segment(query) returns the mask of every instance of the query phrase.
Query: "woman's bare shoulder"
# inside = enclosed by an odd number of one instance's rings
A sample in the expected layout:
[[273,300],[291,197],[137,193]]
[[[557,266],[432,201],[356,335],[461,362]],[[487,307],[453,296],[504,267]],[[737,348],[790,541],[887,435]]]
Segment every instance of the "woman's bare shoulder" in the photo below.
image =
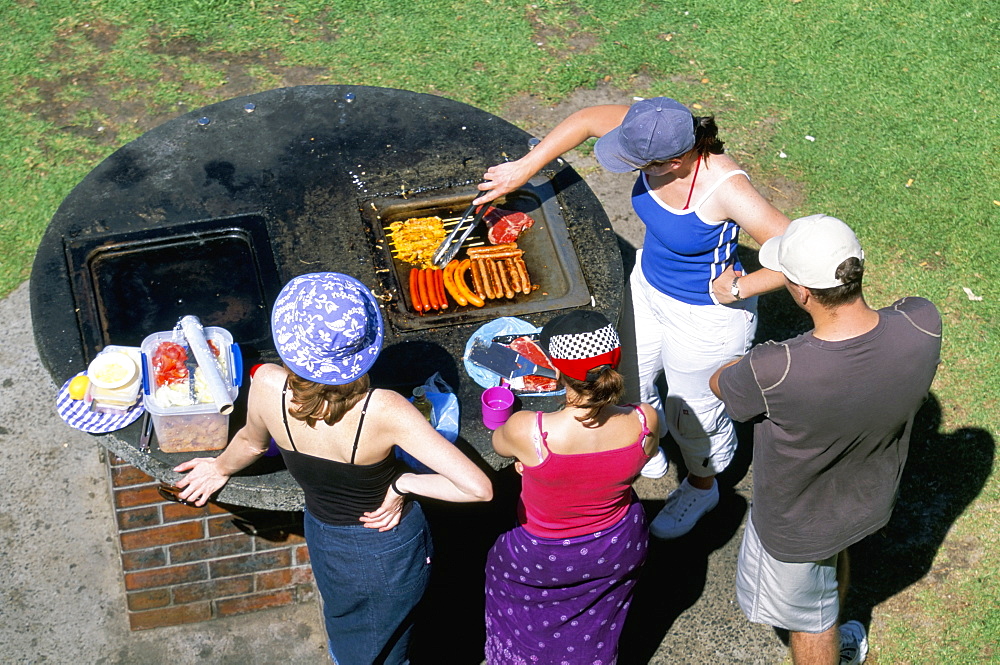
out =
[[381,408],[396,409],[405,409],[412,406],[407,398],[395,390],[379,388],[373,388],[370,401],[371,405]]
[[720,177],[734,170],[744,170],[730,155],[726,154],[713,155],[703,161],[703,167],[707,173]]
[[513,432],[522,433],[531,429],[535,424],[537,417],[537,412],[533,411],[517,411],[505,422],[504,427]]
[[413,406],[407,398],[397,391],[390,389],[381,389],[375,388],[372,392],[367,411],[369,417],[373,417],[385,430],[398,433],[409,431],[418,426],[420,421],[427,422],[423,415]]
[[633,407],[637,406],[648,420],[651,416],[655,417],[657,413],[654,407],[649,404],[645,403],[640,403],[636,405],[632,405]]
[[280,390],[283,386],[288,373],[282,366],[269,363],[258,366],[251,380],[252,386],[260,388],[271,389],[275,388]]
[[499,454],[509,457],[516,457],[522,460],[534,449],[532,441],[532,429],[535,425],[536,411],[518,411],[513,414],[499,429],[495,430],[492,439],[494,450]]

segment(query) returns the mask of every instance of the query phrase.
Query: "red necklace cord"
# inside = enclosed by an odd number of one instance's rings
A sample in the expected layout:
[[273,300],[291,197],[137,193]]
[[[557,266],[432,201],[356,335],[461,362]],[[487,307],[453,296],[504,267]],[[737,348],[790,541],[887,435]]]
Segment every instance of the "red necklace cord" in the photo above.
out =
[[688,209],[691,199],[698,174],[701,160],[700,154],[696,162],[696,166],[693,179],[685,205],[683,209]]

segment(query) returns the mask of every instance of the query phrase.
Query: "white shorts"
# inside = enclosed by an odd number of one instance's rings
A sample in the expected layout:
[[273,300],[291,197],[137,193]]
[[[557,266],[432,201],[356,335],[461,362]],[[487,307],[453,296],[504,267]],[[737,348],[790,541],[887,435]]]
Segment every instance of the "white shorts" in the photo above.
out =
[[837,579],[837,554],[822,561],[802,563],[782,562],[770,556],[764,549],[753,526],[752,513],[748,517],[738,559],[736,582],[737,601],[749,621],[786,629],[794,632],[821,633],[836,625],[839,613],[839,601]]
[[[722,402],[711,391],[708,380],[721,365],[746,353],[751,345],[757,326],[756,297],[730,305],[692,305],[681,302],[659,291],[648,282],[641,272],[641,249],[630,279],[633,302],[640,399],[657,410],[660,417],[662,438],[665,426],[679,447],[689,472],[700,477],[716,475],[728,466],[736,449],[735,430]],[[655,384],[662,373],[668,386],[663,401]]]

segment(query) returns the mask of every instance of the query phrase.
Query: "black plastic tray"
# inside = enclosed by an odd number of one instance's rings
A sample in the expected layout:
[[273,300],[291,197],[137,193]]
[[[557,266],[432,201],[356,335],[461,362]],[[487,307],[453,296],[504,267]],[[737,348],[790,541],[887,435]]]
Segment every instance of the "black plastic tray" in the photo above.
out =
[[[413,309],[408,288],[409,272],[414,266],[393,258],[387,228],[391,223],[415,217],[438,216],[444,219],[460,216],[479,193],[473,187],[453,188],[418,193],[409,198],[393,197],[371,199],[361,202],[359,207],[373,245],[373,261],[384,292],[392,294],[385,308],[390,323],[399,330],[422,330],[445,326],[486,321],[505,316],[520,316],[531,313],[576,307],[591,303],[591,296],[552,187],[547,177],[536,177],[526,186],[492,203],[499,208],[527,213],[536,221],[518,240],[532,283],[539,286],[529,294],[517,294],[514,299],[487,300],[482,308],[469,305],[462,307],[450,300],[447,311],[419,314]],[[482,224],[462,246],[484,244],[486,228]],[[464,248],[455,258],[465,258]]]

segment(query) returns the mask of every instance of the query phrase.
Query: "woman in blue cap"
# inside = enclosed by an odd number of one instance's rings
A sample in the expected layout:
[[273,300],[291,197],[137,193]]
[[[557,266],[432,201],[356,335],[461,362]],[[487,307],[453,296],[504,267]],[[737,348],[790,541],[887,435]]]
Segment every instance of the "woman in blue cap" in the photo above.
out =
[[[634,311],[641,401],[654,406],[682,453],[688,474],[650,525],[650,533],[661,538],[676,538],[686,533],[720,500],[715,476],[730,463],[736,448],[735,431],[722,403],[709,390],[709,378],[720,365],[747,352],[756,330],[756,295],[784,287],[781,273],[762,269],[746,275],[737,255],[738,233],[744,229],[758,244],[783,233],[790,220],[757,193],[743,170],[724,152],[713,117],[696,117],[678,101],[660,96],[632,104],[587,107],[569,116],[522,158],[489,168],[478,188],[485,192],[475,203],[490,201],[519,188],[550,162],[591,137],[599,137],[594,154],[603,167],[614,172],[639,172],[632,193],[633,207],[647,231],[630,280]],[[662,451],[643,469],[643,475],[660,478],[667,470]],[[655,383],[662,373],[669,391],[662,401]]]
[[[188,474],[177,482],[181,499],[201,506],[237,472],[265,454],[273,437],[290,472],[305,494],[305,534],[316,584],[321,594],[331,659],[340,665],[406,663],[413,618],[412,612],[428,585],[432,552],[429,530],[418,501],[403,501],[410,494],[457,502],[489,501],[493,496],[490,481],[478,467],[431,427],[427,420],[405,397],[391,390],[371,389],[367,373],[381,351],[384,327],[377,300],[362,283],[346,275],[324,271],[295,277],[281,291],[272,310],[272,338],[284,366],[266,364],[258,368],[250,387],[246,423],[218,458],[196,458],[174,468]],[[393,453],[395,444],[437,473],[419,475],[405,472]]]

